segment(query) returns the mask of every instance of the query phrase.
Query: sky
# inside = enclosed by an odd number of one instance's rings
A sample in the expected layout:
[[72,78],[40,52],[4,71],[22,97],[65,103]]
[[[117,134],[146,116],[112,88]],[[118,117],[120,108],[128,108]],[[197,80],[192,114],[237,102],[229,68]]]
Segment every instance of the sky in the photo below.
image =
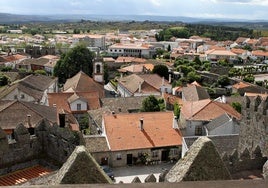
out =
[[268,0],[0,0],[0,13],[7,13],[33,15],[31,14],[40,15],[63,14],[86,14],[109,15],[146,15],[169,16],[181,16],[203,18],[241,19],[254,20],[268,20]]

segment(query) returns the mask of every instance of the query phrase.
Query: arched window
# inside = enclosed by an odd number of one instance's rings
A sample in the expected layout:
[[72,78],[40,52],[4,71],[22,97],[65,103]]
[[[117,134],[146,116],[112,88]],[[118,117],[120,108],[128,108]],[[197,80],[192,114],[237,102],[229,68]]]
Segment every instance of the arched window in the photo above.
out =
[[98,65],[96,65],[96,73],[101,73],[101,67],[98,63]]

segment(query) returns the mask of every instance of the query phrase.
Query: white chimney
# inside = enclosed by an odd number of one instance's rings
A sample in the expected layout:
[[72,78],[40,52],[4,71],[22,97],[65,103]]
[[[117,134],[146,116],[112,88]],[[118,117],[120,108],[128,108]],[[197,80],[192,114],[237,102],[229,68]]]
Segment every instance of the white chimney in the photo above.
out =
[[143,131],[144,130],[143,119],[142,117],[140,120],[140,130]]
[[178,124],[177,117],[175,115],[173,118],[173,129],[179,129]]
[[226,103],[226,98],[223,94],[222,99],[222,103]]
[[171,83],[171,74],[169,74],[169,83]]
[[141,82],[139,82],[139,88],[138,92],[141,93]]

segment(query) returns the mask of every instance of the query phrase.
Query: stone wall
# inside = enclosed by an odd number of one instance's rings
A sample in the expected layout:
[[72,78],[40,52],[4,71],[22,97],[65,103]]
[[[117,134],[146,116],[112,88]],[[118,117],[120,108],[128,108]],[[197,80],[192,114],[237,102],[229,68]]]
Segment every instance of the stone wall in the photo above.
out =
[[267,159],[268,158],[263,156],[259,147],[257,147],[253,153],[253,154],[250,153],[248,149],[245,149],[240,155],[237,150],[234,150],[232,154],[230,155],[226,154],[223,154],[222,158],[226,166],[230,172],[232,174],[243,171],[258,170],[262,170],[263,166],[267,160]]
[[251,156],[252,156],[256,148],[259,147],[263,155],[267,157],[268,155],[268,98],[264,99],[259,96],[250,98],[246,96],[245,95],[244,100],[242,106],[242,119],[240,125],[240,136],[239,141],[238,152],[239,154],[243,153],[246,148],[249,152]]
[[60,166],[64,163],[71,154],[77,145],[83,144],[82,136],[79,132],[74,132],[67,128],[61,128],[57,125],[51,126],[47,120],[43,120],[36,126],[34,135],[30,135],[27,128],[23,124],[19,124],[14,131],[14,139],[10,140],[7,139],[7,136],[4,131],[0,128],[0,175],[15,171],[21,169],[29,167],[39,163],[39,159],[45,159],[52,162],[54,164]]

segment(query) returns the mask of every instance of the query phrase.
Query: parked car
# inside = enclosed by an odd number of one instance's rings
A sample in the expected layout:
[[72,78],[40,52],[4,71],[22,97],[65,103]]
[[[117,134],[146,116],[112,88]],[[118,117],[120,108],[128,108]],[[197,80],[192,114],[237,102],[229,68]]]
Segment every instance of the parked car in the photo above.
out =
[[103,165],[105,166],[101,166],[101,167],[106,174],[114,181],[114,174],[112,170],[109,166]]

